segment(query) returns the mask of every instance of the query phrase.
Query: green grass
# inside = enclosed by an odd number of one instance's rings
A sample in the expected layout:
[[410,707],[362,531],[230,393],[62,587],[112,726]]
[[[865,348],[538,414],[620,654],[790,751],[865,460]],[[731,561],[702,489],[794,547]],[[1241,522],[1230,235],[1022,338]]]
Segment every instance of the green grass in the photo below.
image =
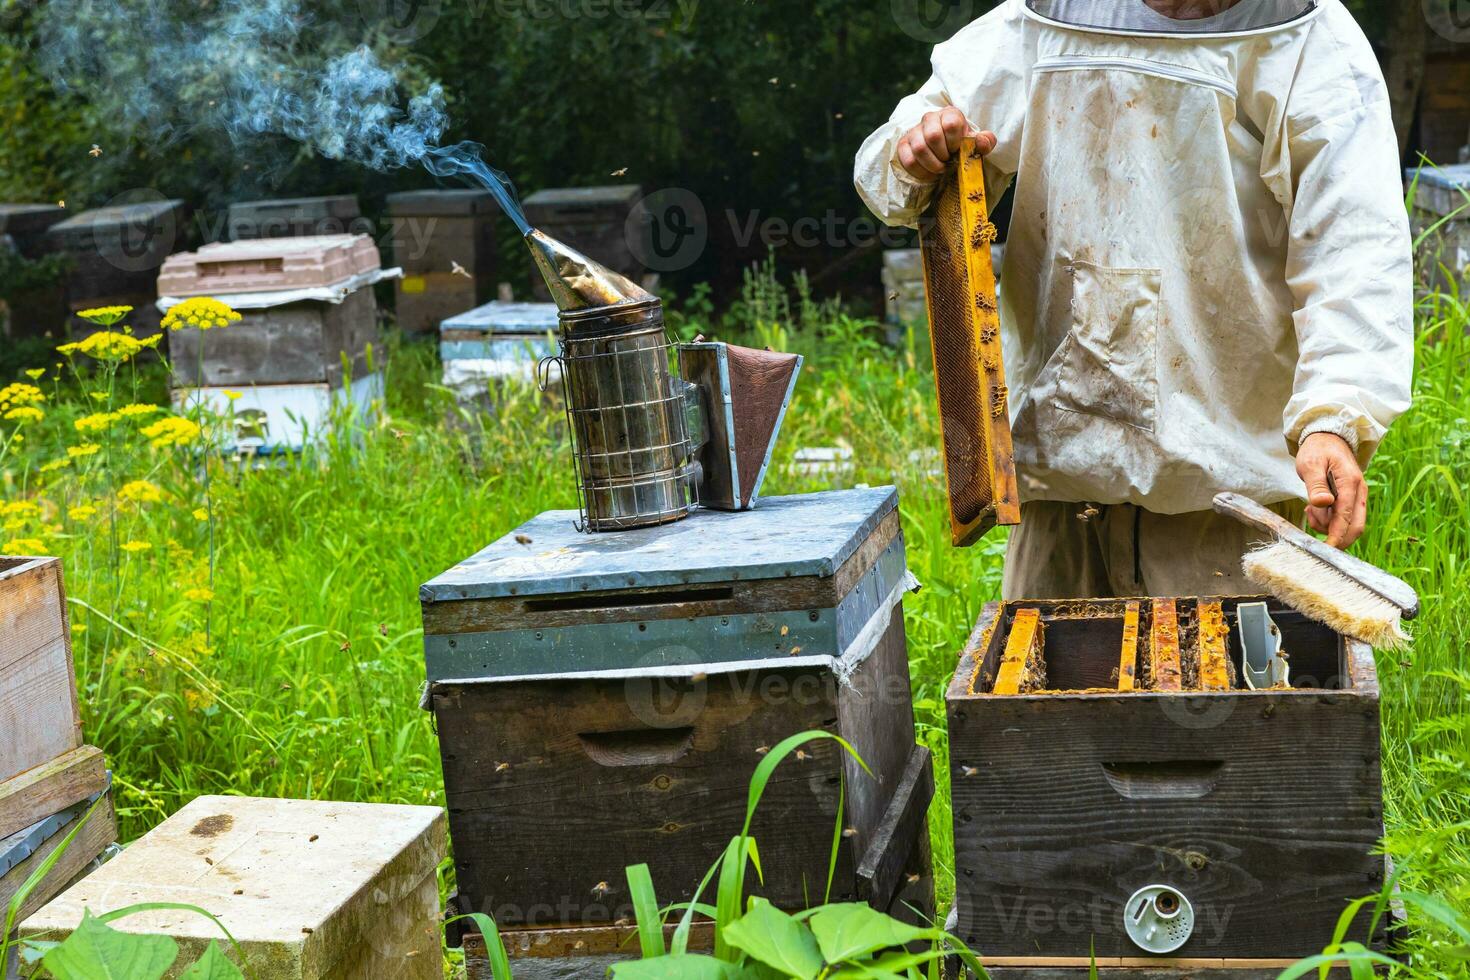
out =
[[[561,412],[532,390],[508,391],[492,413],[462,412],[438,386],[433,347],[417,343],[389,352],[387,417],[357,444],[347,440],[306,458],[259,470],[217,463],[210,476],[211,522],[189,516],[206,498],[188,455],[150,452],[121,435],[108,453],[44,476],[35,464],[56,454],[56,440],[80,441],[69,420],[95,409],[65,383],[48,400],[49,419],[0,462],[0,501],[41,500],[43,515],[0,536],[43,535],[48,549],[63,557],[76,625],[75,656],[87,736],[105,750],[113,770],[124,839],[134,838],[201,792],[442,804],[441,771],[430,717],[417,706],[423,677],[417,586],[543,510],[575,505]],[[1470,908],[1470,676],[1464,658],[1470,637],[1470,397],[1464,382],[1470,362],[1466,309],[1443,296],[1422,310],[1416,407],[1393,431],[1372,469],[1373,523],[1358,553],[1416,584],[1426,607],[1412,656],[1380,658],[1388,849],[1404,869],[1406,887]],[[896,352],[877,344],[875,330],[798,296],[795,303],[758,276],[731,317],[749,339],[803,352],[809,359],[765,488],[769,495],[860,483],[899,484],[910,566],[925,588],[905,604],[920,736],[935,752],[940,792],[930,816],[938,878],[947,896],[953,877],[943,691],[980,606],[998,596],[1003,542],[999,535],[966,552],[949,547],[942,487],[923,451],[937,445],[931,375],[914,343]],[[1466,976],[1449,931],[1415,915],[1415,977]],[[791,463],[797,446],[840,446],[852,449],[853,471],[836,479],[799,476]],[[118,510],[114,528],[106,500],[123,481],[145,474],[170,494],[163,502]],[[679,328],[712,332],[709,306],[696,296]],[[103,517],[73,520],[64,511],[82,499],[103,503]],[[184,597],[186,589],[208,584],[213,554],[212,604]],[[157,374],[144,374],[142,395],[162,391]],[[153,544],[132,555],[118,546],[129,539]]]

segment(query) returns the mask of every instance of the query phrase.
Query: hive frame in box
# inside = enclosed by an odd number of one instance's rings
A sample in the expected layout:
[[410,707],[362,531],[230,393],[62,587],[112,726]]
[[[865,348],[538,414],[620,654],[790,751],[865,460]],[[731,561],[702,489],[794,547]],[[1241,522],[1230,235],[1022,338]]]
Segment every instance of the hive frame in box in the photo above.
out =
[[1021,523],[1000,331],[1000,320],[991,246],[997,234],[987,207],[983,157],[973,139],[967,139],[940,185],[932,205],[920,225],[926,299],[939,409],[952,540],[957,547],[971,546],[992,528]]
[[[1132,678],[1119,678],[1119,649],[1129,646],[1128,613],[1151,600],[1110,600],[1096,605],[1024,602],[987,605],[967,644],[947,695],[957,873],[956,934],[987,953],[984,963],[1026,978],[1084,977],[1091,949],[1102,968],[1154,970],[1146,976],[1273,977],[1283,966],[1327,946],[1346,901],[1382,890],[1385,869],[1374,853],[1383,831],[1379,753],[1378,688],[1372,650],[1273,603],[1272,613],[1294,658],[1295,690],[1205,690],[1211,672],[1185,670],[1181,691],[1129,690]],[[1198,912],[1195,935],[1172,957],[1146,957],[1124,935],[1121,904],[1140,887],[1153,883],[1178,888]],[[1049,630],[1047,672],[1065,690],[1032,690],[1013,695],[984,693],[1004,651],[1010,617],[1027,608],[1040,610]],[[1221,608],[1226,620],[1245,599],[1197,600]],[[1187,616],[1193,600],[1152,600]],[[1238,658],[1238,641],[1231,639],[1226,652]],[[1140,661],[1138,677],[1152,674]]]

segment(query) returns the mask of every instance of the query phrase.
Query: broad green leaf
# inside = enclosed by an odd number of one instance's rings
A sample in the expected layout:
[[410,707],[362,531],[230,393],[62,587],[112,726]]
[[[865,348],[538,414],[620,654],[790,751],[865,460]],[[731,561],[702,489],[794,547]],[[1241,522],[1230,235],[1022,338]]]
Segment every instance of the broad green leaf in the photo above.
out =
[[167,971],[178,955],[178,944],[168,936],[123,933],[110,928],[87,911],[75,931],[43,957],[43,966],[58,980],[159,980]]
[[243,980],[243,976],[238,967],[227,958],[216,940],[211,940],[204,952],[198,959],[179,975],[178,980]]
[[755,959],[801,980],[812,980],[823,969],[824,961],[816,940],[810,931],[800,922],[761,899],[753,899],[748,913],[740,919],[725,926],[724,933],[726,943]]
[[687,954],[669,954],[652,959],[617,963],[612,968],[613,980],[730,980],[741,975],[730,972],[734,966],[708,956]]
[[659,912],[649,866],[645,863],[627,867],[625,872],[634,906],[635,917],[638,927],[642,959],[648,959],[664,956],[665,952],[662,917]]
[[865,956],[876,951],[936,937],[934,931],[922,929],[903,923],[860,903],[847,903],[826,906],[811,915],[808,924],[827,962],[834,963]]

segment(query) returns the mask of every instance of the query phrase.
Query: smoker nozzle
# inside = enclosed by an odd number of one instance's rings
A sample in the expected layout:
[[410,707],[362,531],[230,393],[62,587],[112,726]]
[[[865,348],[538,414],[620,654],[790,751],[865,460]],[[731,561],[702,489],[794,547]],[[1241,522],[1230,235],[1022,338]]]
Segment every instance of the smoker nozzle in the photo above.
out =
[[560,311],[564,312],[654,300],[653,296],[627,278],[609,269],[567,245],[538,230],[532,230],[525,239],[532,253],[533,259]]

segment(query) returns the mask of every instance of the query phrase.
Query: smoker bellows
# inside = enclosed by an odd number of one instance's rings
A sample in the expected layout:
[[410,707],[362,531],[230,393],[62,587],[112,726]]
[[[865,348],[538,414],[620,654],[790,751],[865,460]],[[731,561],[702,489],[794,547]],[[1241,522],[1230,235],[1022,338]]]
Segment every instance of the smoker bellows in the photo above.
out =
[[583,530],[610,531],[663,524],[684,519],[695,505],[724,510],[742,510],[753,507],[803,359],[798,356],[702,342],[677,345],[679,374],[671,370],[661,302],[637,285],[542,232],[533,230],[525,239],[560,311],[561,337],[558,357],[574,444]]

